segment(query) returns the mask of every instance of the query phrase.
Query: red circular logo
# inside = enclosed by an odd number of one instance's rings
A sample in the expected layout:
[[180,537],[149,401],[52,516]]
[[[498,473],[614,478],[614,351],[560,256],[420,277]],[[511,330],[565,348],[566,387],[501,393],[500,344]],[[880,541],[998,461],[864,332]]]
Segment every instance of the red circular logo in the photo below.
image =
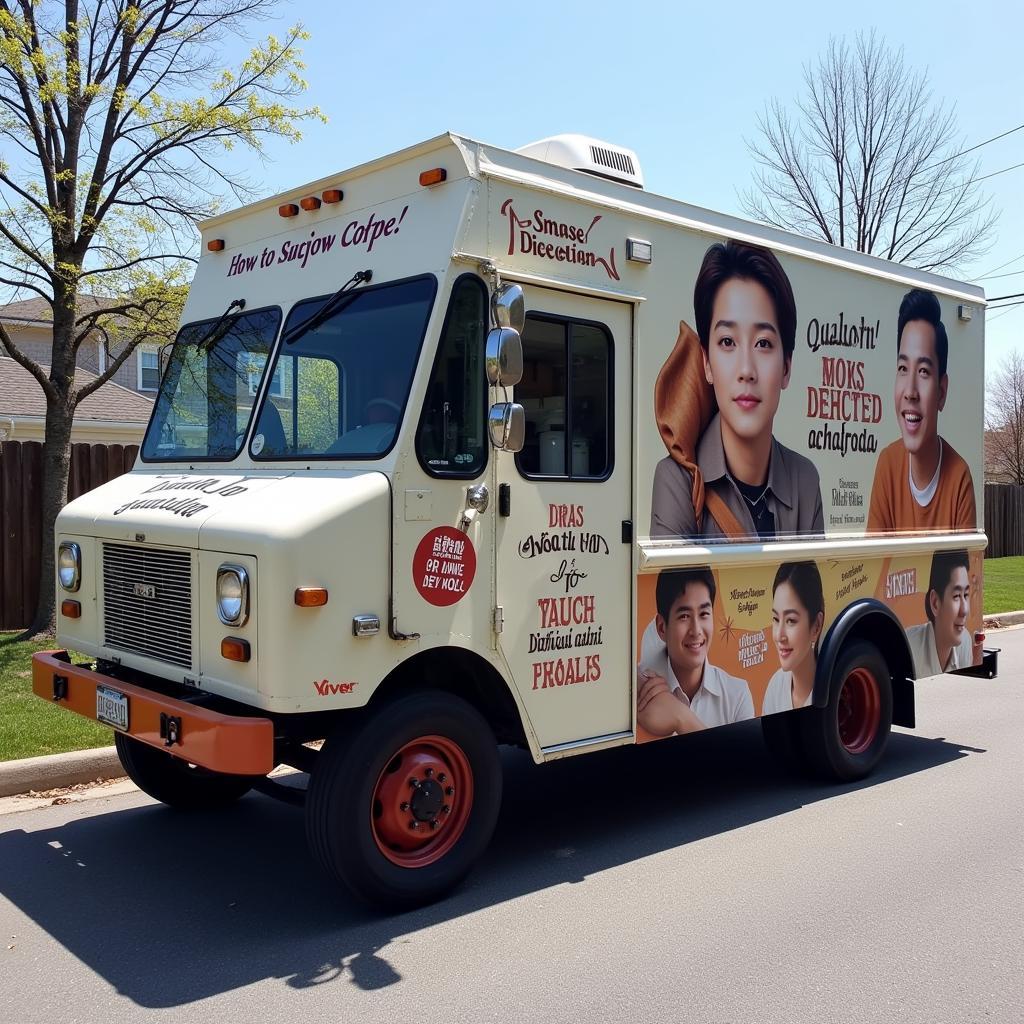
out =
[[449,606],[459,601],[469,590],[474,578],[476,569],[476,554],[472,543],[467,535],[451,527],[438,527],[429,531],[419,542],[413,558],[412,571],[414,582],[421,596],[428,602],[436,606]]

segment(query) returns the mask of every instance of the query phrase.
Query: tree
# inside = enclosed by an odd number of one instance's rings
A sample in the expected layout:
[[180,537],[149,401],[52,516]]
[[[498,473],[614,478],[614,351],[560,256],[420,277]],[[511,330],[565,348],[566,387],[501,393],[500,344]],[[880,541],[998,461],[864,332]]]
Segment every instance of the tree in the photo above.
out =
[[804,68],[804,91],[793,112],[776,99],[769,102],[759,119],[760,141],[746,143],[759,168],[754,173],[755,186],[741,197],[746,213],[763,222],[926,270],[955,270],[985,252],[997,217],[978,185],[978,164],[959,146],[953,109],[933,100],[926,73],[914,73],[905,66],[902,50],[893,50],[874,35],[858,35],[854,43],[833,39],[817,63]]
[[[107,381],[140,343],[173,337],[197,240],[194,224],[215,211],[222,191],[252,195],[251,184],[229,168],[224,153],[237,143],[257,155],[271,136],[297,141],[303,120],[323,117],[317,108],[292,108],[286,103],[305,89],[297,44],[307,37],[300,25],[256,45],[235,70],[220,67],[219,47],[226,38],[241,38],[275,6],[267,0],[0,0],[0,134],[8,154],[0,163],[0,283],[16,296],[41,296],[52,309],[53,339],[49,368],[28,357],[0,324],[0,343],[33,375],[46,395],[42,529],[51,538],[57,514],[66,502],[72,420],[77,404]],[[76,355],[83,342],[99,333],[114,356],[105,371],[87,385],[75,386]],[[39,603],[30,633],[52,628],[54,608],[54,545],[44,543]]]
[[1008,476],[1012,483],[1024,486],[1024,356],[1018,350],[1010,353],[989,380],[988,399],[986,403],[986,445],[993,471]]

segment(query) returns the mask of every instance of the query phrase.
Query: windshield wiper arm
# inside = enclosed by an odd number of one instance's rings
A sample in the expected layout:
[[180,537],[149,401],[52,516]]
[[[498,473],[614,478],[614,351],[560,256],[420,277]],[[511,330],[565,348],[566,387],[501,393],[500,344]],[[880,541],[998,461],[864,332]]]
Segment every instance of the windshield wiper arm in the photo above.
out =
[[207,352],[221,340],[227,332],[230,326],[229,316],[233,310],[237,308],[241,311],[245,308],[246,299],[235,299],[229,305],[219,319],[215,322],[204,336],[195,342],[196,346]]
[[354,296],[354,290],[359,284],[369,282],[372,277],[372,270],[358,271],[332,295],[326,299],[323,305],[307,320],[289,331],[284,335],[282,340],[284,344],[289,345],[324,322],[328,317],[337,312]]

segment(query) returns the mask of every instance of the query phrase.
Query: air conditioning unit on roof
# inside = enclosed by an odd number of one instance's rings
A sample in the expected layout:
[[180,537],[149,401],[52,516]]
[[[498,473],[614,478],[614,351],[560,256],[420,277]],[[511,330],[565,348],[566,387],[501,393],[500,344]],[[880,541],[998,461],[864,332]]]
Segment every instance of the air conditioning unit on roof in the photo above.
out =
[[515,152],[556,165],[580,171],[642,189],[644,185],[642,172],[637,155],[631,150],[579,134],[563,134],[544,139],[519,148]]

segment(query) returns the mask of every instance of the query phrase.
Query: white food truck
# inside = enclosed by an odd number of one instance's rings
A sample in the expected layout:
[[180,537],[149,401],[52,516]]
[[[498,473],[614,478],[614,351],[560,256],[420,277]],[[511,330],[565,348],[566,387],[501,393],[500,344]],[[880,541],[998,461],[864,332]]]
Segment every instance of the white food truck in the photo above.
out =
[[502,783],[498,744],[519,744],[541,762],[761,717],[768,746],[796,765],[839,780],[861,777],[878,763],[892,724],[914,725],[914,682],[943,671],[995,674],[995,654],[981,645],[983,295],[980,289],[649,194],[633,151],[580,136],[560,136],[511,152],[449,134],[208,221],[180,332],[167,350],[155,410],[133,471],[69,503],[57,520],[58,634],[63,650],[35,656],[33,688],[40,697],[111,726],[125,771],[146,793],[178,809],[223,807],[287,764],[310,774],[304,802],[310,848],[327,872],[376,904],[404,907],[436,898],[458,881],[486,848],[499,811]]

